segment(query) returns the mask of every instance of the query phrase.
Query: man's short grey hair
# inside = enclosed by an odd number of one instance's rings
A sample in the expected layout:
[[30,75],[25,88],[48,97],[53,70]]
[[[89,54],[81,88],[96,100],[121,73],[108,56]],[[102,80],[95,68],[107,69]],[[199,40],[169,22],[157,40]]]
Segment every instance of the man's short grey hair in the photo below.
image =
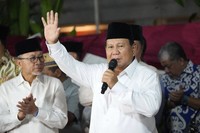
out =
[[168,42],[163,46],[162,46],[158,54],[158,58],[160,59],[163,58],[164,54],[166,55],[167,54],[169,59],[172,60],[177,60],[181,58],[185,59],[183,60],[188,60],[186,55],[185,52],[180,44],[176,42]]

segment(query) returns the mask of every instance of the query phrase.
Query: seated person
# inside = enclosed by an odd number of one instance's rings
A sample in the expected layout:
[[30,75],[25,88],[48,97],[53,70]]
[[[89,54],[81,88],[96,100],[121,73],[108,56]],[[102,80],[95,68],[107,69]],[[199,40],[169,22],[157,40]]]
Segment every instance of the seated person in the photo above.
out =
[[191,127],[190,124],[193,120],[196,123],[192,125],[196,127],[196,133],[200,131],[200,126],[199,119],[200,121],[200,116],[198,113],[198,111],[200,107],[200,71],[200,66],[195,64],[190,60],[187,57],[181,45],[176,42],[168,42],[162,47],[161,48],[158,55],[161,65],[163,66],[166,73],[162,75],[161,76],[161,82],[164,89],[164,92],[166,100],[166,105],[165,113],[167,122],[166,124],[168,129],[167,133],[185,133],[189,133],[189,130],[194,127]]
[[15,63],[14,58],[15,57],[12,57],[9,53],[9,52],[6,48],[7,41],[7,37],[9,33],[9,27],[2,25],[0,25],[0,32],[1,30],[0,35],[0,85],[4,82],[18,75],[19,71],[19,69]]
[[[48,75],[51,76],[58,78],[63,84],[65,92],[67,107],[68,105],[68,122],[65,128],[61,130],[60,129],[60,133],[64,132],[71,133],[80,133],[81,131],[79,118],[80,118],[79,100],[78,93],[79,86],[72,82],[71,78],[69,78],[66,74],[61,71],[55,62],[49,55],[50,54],[46,53],[44,54],[45,62],[45,67],[43,72]],[[70,42],[65,42],[63,43],[66,48],[71,55],[76,59],[79,59],[81,55],[82,45],[82,43],[69,41]]]

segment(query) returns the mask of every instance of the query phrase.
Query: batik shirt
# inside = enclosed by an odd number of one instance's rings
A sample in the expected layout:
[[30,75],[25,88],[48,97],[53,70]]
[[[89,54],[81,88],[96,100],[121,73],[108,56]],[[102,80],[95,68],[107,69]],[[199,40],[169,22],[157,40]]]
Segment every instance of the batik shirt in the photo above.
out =
[[[179,88],[180,90],[180,84],[184,89],[184,95],[185,95],[189,96],[187,97],[200,98],[200,66],[198,65],[193,64],[192,61],[189,61],[186,68],[185,68],[178,79],[172,79],[168,76],[170,75],[165,74],[161,76],[161,81],[163,84],[166,99],[169,100],[169,93],[176,91],[178,91]],[[168,128],[170,129],[172,133],[183,133],[186,129],[189,124],[189,123],[194,116],[197,111],[197,110],[194,109],[188,106],[179,104],[175,107],[167,111],[168,124],[166,125],[172,125]],[[199,115],[197,115],[196,120],[200,121],[199,116]],[[200,126],[198,126],[199,130],[200,132]]]
[[19,70],[15,63],[14,64],[14,60],[13,58],[9,53],[7,50],[4,55],[0,60],[0,85],[5,81],[10,79],[18,75],[19,71]]

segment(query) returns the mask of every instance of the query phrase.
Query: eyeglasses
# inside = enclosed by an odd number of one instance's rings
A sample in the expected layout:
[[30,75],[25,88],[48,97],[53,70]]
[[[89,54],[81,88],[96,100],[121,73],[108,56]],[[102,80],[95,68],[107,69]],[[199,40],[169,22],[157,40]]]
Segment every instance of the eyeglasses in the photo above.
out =
[[24,59],[29,60],[29,61],[34,63],[38,61],[39,59],[42,63],[44,60],[43,55],[41,55],[37,57],[35,56],[28,58],[23,58],[19,57],[18,59],[23,60]]

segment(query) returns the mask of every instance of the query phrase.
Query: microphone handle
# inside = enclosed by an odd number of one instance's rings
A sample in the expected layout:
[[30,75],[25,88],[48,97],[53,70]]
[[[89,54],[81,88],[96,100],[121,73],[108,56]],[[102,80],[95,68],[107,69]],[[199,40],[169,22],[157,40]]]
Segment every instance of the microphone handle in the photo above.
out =
[[109,85],[105,82],[103,82],[102,89],[101,90],[101,94],[104,94],[108,86]]

